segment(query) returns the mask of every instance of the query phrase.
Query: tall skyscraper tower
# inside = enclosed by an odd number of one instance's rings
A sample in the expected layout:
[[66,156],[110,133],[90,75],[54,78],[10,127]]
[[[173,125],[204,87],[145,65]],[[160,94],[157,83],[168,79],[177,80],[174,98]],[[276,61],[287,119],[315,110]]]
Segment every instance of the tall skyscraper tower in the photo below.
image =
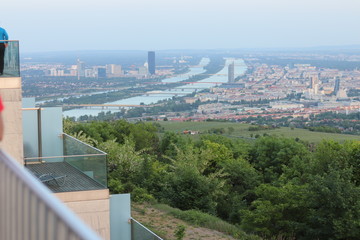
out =
[[149,51],[148,54],[148,69],[150,74],[153,75],[155,74],[155,52],[153,51]]
[[338,91],[339,93],[340,87],[340,78],[341,77],[337,76],[335,82],[334,91],[334,95],[337,95]]
[[319,80],[318,75],[314,75],[310,77],[310,88],[314,90],[316,86],[319,82]]
[[80,59],[78,59],[77,62],[77,73],[78,79],[79,81],[81,77],[85,77],[85,66],[84,62],[80,61]]
[[233,83],[235,82],[234,67],[234,65],[235,67],[234,62],[230,64],[229,63],[228,70],[228,83]]

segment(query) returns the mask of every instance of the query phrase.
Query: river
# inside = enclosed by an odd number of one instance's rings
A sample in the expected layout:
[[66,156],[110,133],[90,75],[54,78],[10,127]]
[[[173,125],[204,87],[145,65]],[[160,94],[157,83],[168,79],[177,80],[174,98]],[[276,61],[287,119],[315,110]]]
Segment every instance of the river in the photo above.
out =
[[[165,100],[173,97],[174,96],[185,96],[194,92],[213,87],[228,81],[228,65],[234,62],[235,64],[235,78],[240,75],[244,74],[247,69],[246,65],[242,59],[235,59],[227,58],[225,64],[224,68],[214,75],[208,78],[199,81],[194,83],[185,84],[181,86],[163,91],[152,91],[151,93],[140,96],[124,99],[112,102],[105,103],[105,104],[134,105],[138,105],[142,103],[146,105],[156,103],[161,100]],[[164,82],[178,82],[183,81],[187,79],[191,76],[201,74],[205,72],[204,66],[208,64],[210,60],[207,58],[203,58],[197,67],[190,68],[190,71],[186,74],[177,76],[162,80]],[[102,110],[97,108],[80,108],[62,112],[65,117],[73,117],[77,118],[84,115],[91,115],[96,116],[101,112],[105,112],[109,111],[113,112],[120,111],[113,108],[107,109]]]

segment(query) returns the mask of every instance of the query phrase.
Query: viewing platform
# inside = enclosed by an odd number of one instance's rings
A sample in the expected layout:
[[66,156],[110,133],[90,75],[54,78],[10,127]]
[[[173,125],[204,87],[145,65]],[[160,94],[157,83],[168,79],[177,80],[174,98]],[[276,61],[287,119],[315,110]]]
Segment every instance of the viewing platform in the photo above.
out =
[[7,78],[20,77],[20,67],[19,46],[19,41],[17,40],[10,40],[6,41],[8,45],[5,50],[4,61],[4,70],[3,75],[0,75],[0,78]]
[[9,40],[5,42],[9,43],[8,44],[5,50],[4,61],[4,68],[3,73],[0,77],[0,94],[5,102],[9,99],[15,99],[15,92],[9,92],[8,89],[15,89],[21,92],[21,84],[20,71],[19,48],[19,41],[15,40]]

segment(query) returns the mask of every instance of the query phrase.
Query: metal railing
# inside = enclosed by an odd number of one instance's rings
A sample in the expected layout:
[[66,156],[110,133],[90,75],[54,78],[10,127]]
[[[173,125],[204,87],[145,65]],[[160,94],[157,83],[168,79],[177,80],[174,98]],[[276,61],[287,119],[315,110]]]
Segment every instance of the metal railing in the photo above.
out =
[[6,40],[7,44],[8,44],[5,50],[4,61],[4,71],[2,76],[0,77],[20,77],[20,69],[19,50],[19,41],[17,40]]
[[75,215],[67,208],[42,184],[18,163],[0,149],[0,239],[13,240],[17,239],[32,240],[44,240],[48,239],[59,240],[100,240],[100,238]]
[[132,218],[131,219],[131,239],[134,240],[164,240],[158,236],[154,233],[139,222]]

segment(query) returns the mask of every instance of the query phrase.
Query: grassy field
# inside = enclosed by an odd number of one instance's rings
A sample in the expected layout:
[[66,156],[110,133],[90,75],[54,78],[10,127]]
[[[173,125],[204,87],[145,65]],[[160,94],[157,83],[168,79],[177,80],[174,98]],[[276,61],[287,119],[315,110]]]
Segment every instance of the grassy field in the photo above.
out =
[[[164,127],[165,131],[170,131],[172,132],[181,133],[185,130],[199,131],[201,134],[206,133],[209,129],[216,128],[223,128],[225,131],[224,136],[239,138],[251,138],[251,133],[254,137],[257,133],[262,136],[265,133],[272,135],[281,136],[289,138],[298,138],[302,140],[314,143],[317,143],[324,139],[332,139],[336,141],[342,142],[348,140],[360,140],[360,135],[337,134],[333,133],[314,132],[304,129],[292,129],[288,127],[283,127],[276,129],[271,130],[251,131],[247,129],[252,125],[248,124],[244,124],[227,122],[178,122],[164,121],[159,123]],[[229,128],[233,127],[234,131],[229,133]],[[199,138],[199,135],[191,135],[195,138]]]

